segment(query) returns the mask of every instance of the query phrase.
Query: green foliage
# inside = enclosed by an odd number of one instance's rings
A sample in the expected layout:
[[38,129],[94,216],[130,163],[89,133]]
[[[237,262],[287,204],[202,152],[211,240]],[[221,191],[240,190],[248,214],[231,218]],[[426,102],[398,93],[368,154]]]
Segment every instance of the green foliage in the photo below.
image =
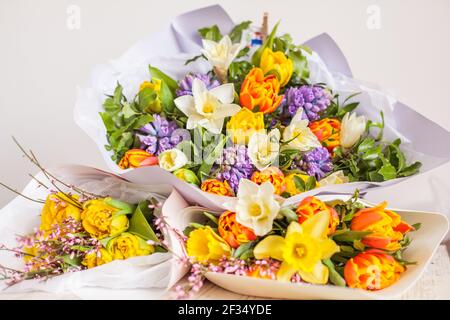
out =
[[243,32],[247,29],[249,28],[252,23],[252,21],[243,21],[235,26],[231,31],[229,34],[229,36],[232,42],[234,43],[238,43],[241,41]]
[[129,227],[127,232],[131,233],[140,237],[145,240],[151,240],[155,242],[160,242],[156,235],[151,226],[153,218],[153,210],[149,208],[150,201],[146,200],[139,203],[136,208],[134,212],[131,216],[129,222]]
[[207,40],[211,40],[216,42],[220,41],[223,36],[222,35],[217,25],[214,25],[210,27],[205,27],[198,30],[199,33],[202,38]]
[[243,60],[239,61],[235,61],[231,63],[228,72],[228,80],[230,83],[234,83],[235,90],[240,93],[240,89],[245,77],[253,67],[252,64],[247,61]]

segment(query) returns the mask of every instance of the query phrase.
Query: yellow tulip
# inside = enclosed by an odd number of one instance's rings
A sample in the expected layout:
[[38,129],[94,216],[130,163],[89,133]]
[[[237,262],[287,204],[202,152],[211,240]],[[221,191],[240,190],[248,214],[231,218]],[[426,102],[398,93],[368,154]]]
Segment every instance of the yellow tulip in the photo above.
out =
[[255,113],[250,110],[246,108],[242,108],[239,112],[232,116],[227,124],[227,130],[234,144],[248,144],[249,138],[256,132],[260,132],[264,131],[264,114],[261,112],[257,112]]
[[293,73],[293,61],[287,57],[283,52],[279,51],[274,52],[269,48],[265,48],[262,54],[260,62],[260,67],[264,72],[265,74],[274,69],[278,74],[281,87],[285,86],[289,81]]
[[110,240],[107,245],[107,249],[109,253],[116,260],[121,260],[126,259],[131,257],[149,255],[155,252],[154,247],[141,238],[137,236],[130,233],[125,232],[120,235]]
[[77,207],[72,204],[77,200],[77,196],[71,196],[75,199],[72,200],[62,193],[58,191],[58,193],[49,195],[47,198],[44,206],[41,213],[41,219],[40,230],[46,231],[51,229],[54,224],[60,225],[66,220],[70,217],[78,221],[80,220],[81,210]]
[[254,250],[255,259],[273,258],[282,262],[280,268],[277,273],[277,279],[283,281],[289,282],[294,274],[298,273],[303,281],[315,284],[326,284],[328,281],[329,272],[327,267],[323,265],[322,260],[329,258],[335,253],[339,251],[339,246],[332,240],[327,237],[327,229],[329,222],[329,215],[327,211],[322,211],[307,220],[301,225],[296,222],[291,222],[287,230],[286,238],[276,235],[272,235],[267,237],[257,244]]
[[81,263],[89,269],[95,267],[111,262],[113,259],[112,257],[106,249],[102,248],[98,251],[93,251],[87,254],[86,255]]

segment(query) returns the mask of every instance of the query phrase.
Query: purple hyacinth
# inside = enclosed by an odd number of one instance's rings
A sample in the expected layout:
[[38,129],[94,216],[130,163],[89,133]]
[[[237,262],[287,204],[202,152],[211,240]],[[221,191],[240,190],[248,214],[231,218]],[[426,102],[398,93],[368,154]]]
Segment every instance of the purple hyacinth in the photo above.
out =
[[330,154],[328,150],[324,147],[318,147],[304,154],[300,161],[294,162],[290,169],[301,169],[305,171],[309,176],[315,176],[317,180],[320,180],[333,170],[333,166]]
[[194,79],[198,79],[202,81],[206,86],[208,90],[209,90],[216,87],[220,85],[220,82],[214,78],[207,74],[202,74],[198,73],[196,74],[187,74],[184,79],[178,82],[179,86],[179,87],[176,91],[176,95],[179,96],[188,95],[192,95],[192,87],[193,81]]
[[142,149],[154,155],[158,155],[165,150],[173,149],[179,142],[190,139],[190,134],[188,130],[178,128],[178,127],[175,121],[169,121],[157,114],[153,114],[154,121],[145,125],[138,130],[137,136],[141,143],[141,149]]
[[302,118],[311,121],[318,120],[321,112],[325,111],[331,104],[331,93],[319,86],[314,86],[304,85],[302,86],[289,88],[285,93],[282,104],[283,108],[283,115],[287,118],[292,118],[300,108],[304,109]]
[[234,191],[236,193],[238,189],[239,181],[244,178],[249,179],[252,174],[254,170],[253,166],[247,152],[247,148],[242,145],[234,145],[224,149],[221,157],[216,160],[216,164],[214,168],[217,173],[216,178],[221,181],[226,180]]

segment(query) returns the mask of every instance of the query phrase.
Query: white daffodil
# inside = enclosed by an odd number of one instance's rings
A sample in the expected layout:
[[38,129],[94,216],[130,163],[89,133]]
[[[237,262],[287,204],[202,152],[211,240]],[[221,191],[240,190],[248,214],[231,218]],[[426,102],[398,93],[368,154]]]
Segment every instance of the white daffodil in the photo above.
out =
[[257,184],[247,179],[243,179],[239,182],[237,198],[232,201],[232,202],[224,204],[225,208],[236,213],[236,221],[241,224],[253,230],[256,236],[263,236],[270,232],[272,228],[273,222],[280,210],[280,205],[276,200],[274,194],[274,186],[268,181],[260,185]]
[[308,126],[308,120],[302,119],[302,115],[303,109],[300,108],[289,124],[285,129],[283,133],[283,140],[288,143],[288,147],[302,151],[307,151],[311,149],[316,148],[321,146],[321,144],[317,138]]
[[318,182],[320,188],[321,187],[330,185],[347,183],[349,182],[349,178],[346,176],[344,174],[342,170],[340,170],[333,173],[322,179]]
[[357,143],[361,136],[364,132],[366,127],[366,121],[364,116],[358,116],[354,113],[346,113],[343,118],[341,124],[340,139],[340,143],[343,148],[350,148]]
[[236,57],[241,49],[241,44],[239,43],[233,44],[231,40],[227,34],[218,42],[204,39],[202,40],[203,46],[201,53],[205,56],[212,66],[222,71],[226,71],[229,67],[232,62]]
[[260,171],[265,169],[271,165],[276,159],[279,153],[280,145],[279,141],[280,139],[280,133],[278,129],[273,129],[268,135],[264,132],[256,132],[250,137],[248,145],[248,155],[253,165]]
[[160,167],[170,172],[174,171],[181,168],[182,167],[187,164],[188,160],[187,156],[180,150],[175,148],[176,149],[172,149],[161,152],[158,157]]
[[225,84],[214,88],[208,91],[205,84],[200,79],[194,79],[192,87],[193,96],[187,95],[181,96],[175,99],[174,102],[178,109],[180,109],[188,118],[186,126],[187,129],[193,129],[200,126],[215,134],[219,134],[222,130],[224,119],[237,113],[242,107],[232,103],[234,99],[234,84]]

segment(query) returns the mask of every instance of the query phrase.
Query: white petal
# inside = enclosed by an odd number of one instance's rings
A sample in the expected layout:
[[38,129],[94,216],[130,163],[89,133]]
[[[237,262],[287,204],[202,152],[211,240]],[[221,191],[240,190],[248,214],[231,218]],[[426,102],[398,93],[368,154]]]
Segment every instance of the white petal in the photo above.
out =
[[219,43],[221,45],[223,45],[227,47],[228,48],[230,48],[232,46],[232,42],[229,36],[228,35],[224,35],[226,36],[223,36]]
[[234,115],[241,110],[241,107],[239,105],[235,104],[222,104],[214,114],[214,118],[221,118],[230,117]]
[[212,95],[213,95],[223,104],[231,104],[234,100],[234,84],[230,83],[227,83],[214,88],[209,91]]
[[200,115],[196,114],[191,114],[188,118],[186,125],[186,129],[190,130],[195,128],[199,125],[200,125],[201,120],[203,119]]
[[250,180],[246,179],[241,179],[239,183],[238,190],[238,198],[248,196],[257,194],[259,187],[258,185]]
[[220,134],[222,130],[224,121],[223,117],[219,119],[212,119],[201,125],[203,126],[203,127],[212,133],[216,134]]
[[198,97],[202,97],[204,92],[207,91],[206,85],[200,80],[196,78],[193,80],[192,87],[192,91],[194,98]]
[[195,106],[194,98],[192,96],[188,95],[184,95],[179,97],[174,100],[176,107],[186,115],[189,116],[196,113]]

